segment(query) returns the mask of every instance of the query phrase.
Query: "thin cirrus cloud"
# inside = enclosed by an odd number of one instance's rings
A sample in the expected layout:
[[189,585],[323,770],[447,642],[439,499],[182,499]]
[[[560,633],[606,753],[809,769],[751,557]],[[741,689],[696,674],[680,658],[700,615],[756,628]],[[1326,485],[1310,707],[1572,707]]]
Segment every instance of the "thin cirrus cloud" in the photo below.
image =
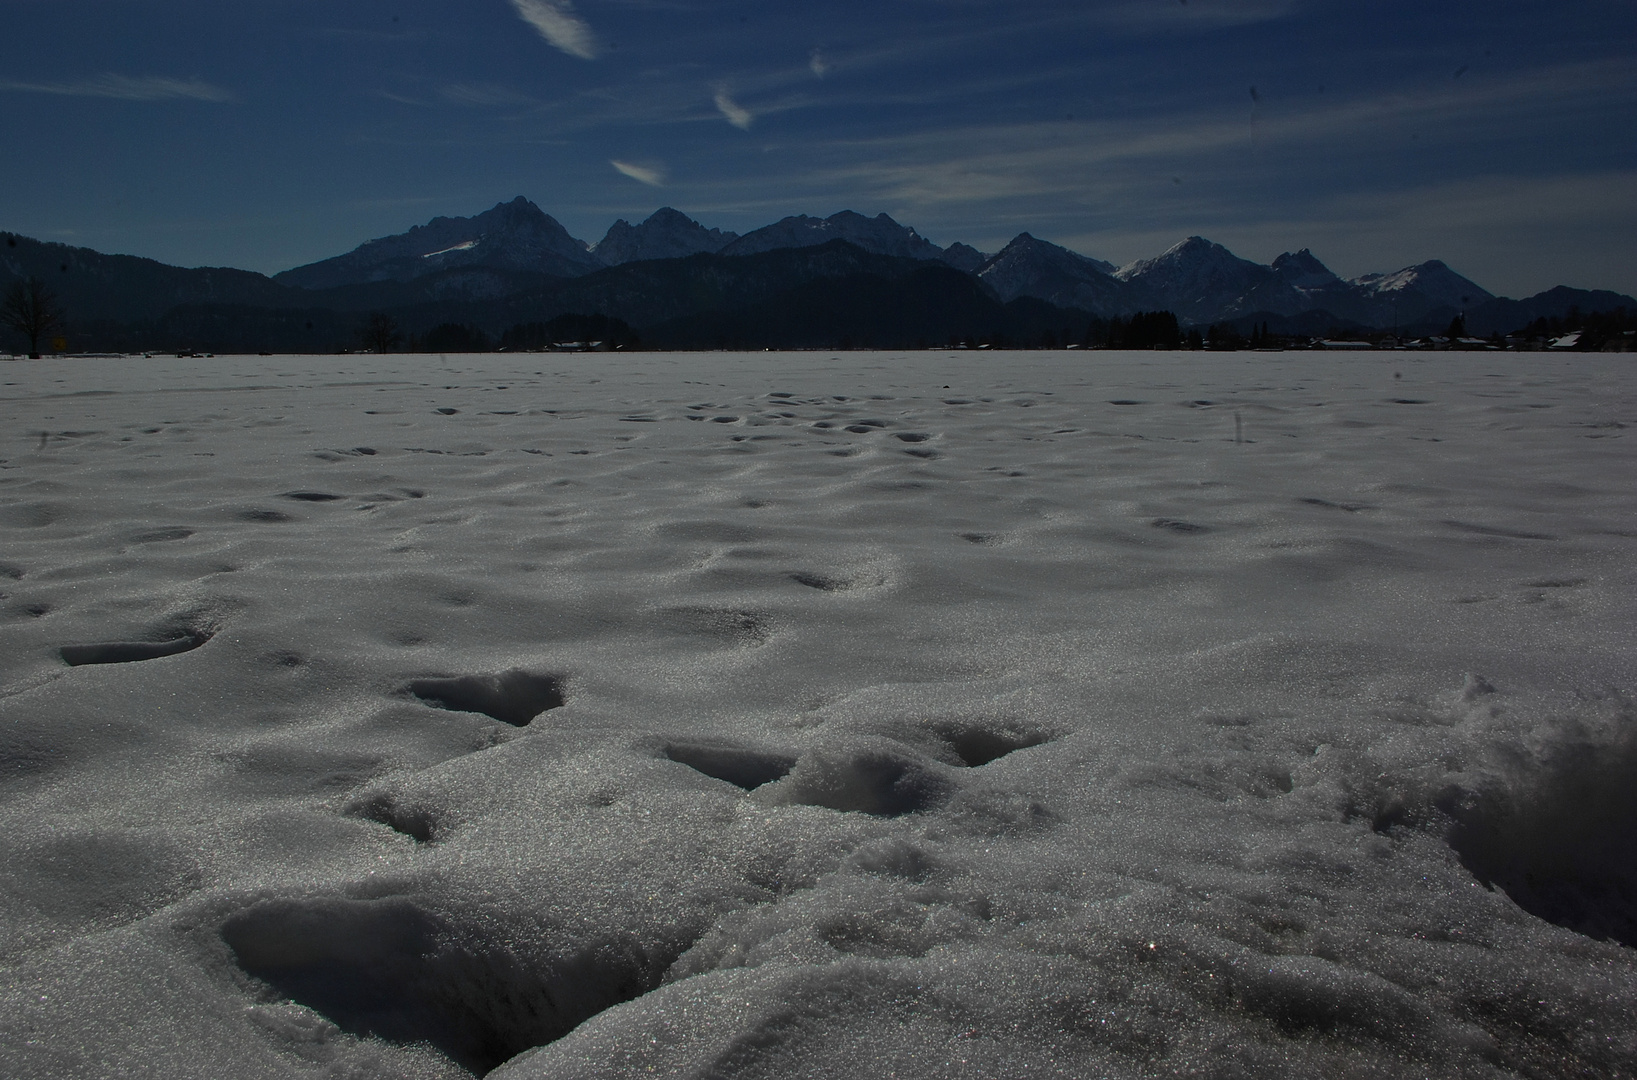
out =
[[512,4],[521,18],[535,28],[548,43],[567,54],[586,60],[596,59],[600,52],[600,46],[591,27],[575,13],[571,0],[512,0]]
[[649,186],[659,187],[665,185],[666,175],[662,168],[655,166],[646,166],[618,160],[611,160],[610,163],[615,170],[627,177]]
[[747,109],[735,102],[725,89],[719,89],[714,96],[714,102],[721,115],[732,125],[743,130],[749,130],[754,120],[754,115]]
[[64,96],[102,98],[144,102],[174,100],[190,100],[221,103],[237,101],[236,96],[230,91],[196,79],[184,80],[162,77],[133,77],[106,73],[98,78],[65,83],[39,83],[0,81],[0,90],[6,90]]
[[443,86],[438,92],[444,99],[455,104],[471,106],[530,106],[540,104],[536,99],[506,88],[489,84],[469,84],[461,83]]

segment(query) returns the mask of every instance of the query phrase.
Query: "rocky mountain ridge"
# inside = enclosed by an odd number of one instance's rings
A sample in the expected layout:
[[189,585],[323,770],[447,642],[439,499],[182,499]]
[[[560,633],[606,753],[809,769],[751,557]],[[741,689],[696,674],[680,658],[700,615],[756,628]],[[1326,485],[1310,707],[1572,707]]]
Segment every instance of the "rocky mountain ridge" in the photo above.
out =
[[[1536,319],[1637,306],[1631,297],[1560,287],[1521,301],[1498,298],[1437,260],[1344,281],[1305,248],[1260,265],[1202,237],[1189,237],[1159,255],[1117,267],[1023,232],[992,256],[959,242],[942,249],[887,215],[792,216],[742,236],[706,226],[667,206],[636,225],[618,220],[595,245],[580,241],[533,203],[521,197],[470,218],[438,218],[399,234],[370,241],[344,254],[268,277],[228,268],[187,269],[0,233],[0,286],[24,276],[44,278],[71,314],[78,341],[147,342],[164,319],[189,328],[238,327],[228,338],[248,343],[264,330],[288,348],[328,348],[325,328],[347,326],[371,312],[389,312],[410,333],[450,321],[498,335],[516,322],[542,321],[569,314],[621,319],[639,329],[678,319],[720,341],[740,340],[732,326],[802,322],[807,307],[828,312],[817,328],[866,319],[873,328],[867,336],[840,333],[839,339],[890,341],[886,311],[855,299],[880,293],[926,308],[896,317],[908,340],[937,339],[928,326],[947,323],[952,335],[975,323],[953,316],[983,295],[986,318],[997,326],[1032,327],[1061,339],[1073,327],[1155,311],[1171,311],[1184,326],[1272,326],[1275,333],[1312,335],[1366,329],[1440,330],[1461,314],[1470,332],[1512,331]],[[1034,305],[1026,316],[1000,310],[1024,301]]]
[[1289,318],[1321,311],[1344,323],[1384,327],[1412,325],[1446,309],[1452,314],[1475,309],[1495,297],[1437,260],[1344,281],[1307,249],[1281,255],[1270,266],[1247,260],[1200,236],[1189,237],[1159,255],[1118,267],[1023,233],[992,257],[960,242],[943,249],[884,213],[871,217],[845,210],[825,218],[796,214],[743,235],[708,227],[667,206],[635,226],[621,218],[595,245],[580,241],[522,196],[472,218],[439,218],[401,234],[370,241],[347,254],[274,275],[276,283],[308,289],[330,289],[386,281],[409,282],[442,274],[444,292],[468,288],[472,297],[493,296],[507,284],[485,275],[446,276],[455,267],[571,278],[634,262],[712,254],[733,257],[822,245],[840,239],[869,253],[949,265],[979,278],[1003,303],[1024,296],[1103,317],[1124,317],[1141,310],[1171,310],[1184,325],[1206,325],[1262,314]]

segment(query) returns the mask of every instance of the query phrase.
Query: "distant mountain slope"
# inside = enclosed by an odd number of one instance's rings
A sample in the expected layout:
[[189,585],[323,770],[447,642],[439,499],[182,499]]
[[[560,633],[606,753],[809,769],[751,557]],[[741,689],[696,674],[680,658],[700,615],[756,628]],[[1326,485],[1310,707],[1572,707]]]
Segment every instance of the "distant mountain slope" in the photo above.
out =
[[946,264],[968,273],[976,273],[991,256],[968,245],[960,242],[955,242],[945,248],[940,258]]
[[[608,315],[640,328],[704,312],[748,306],[811,281],[863,275],[889,281],[925,267],[925,261],[868,252],[846,241],[836,240],[822,245],[775,250],[747,256],[703,253],[680,259],[648,260],[623,264],[571,279],[553,281],[538,288],[493,301],[442,305],[402,314],[419,322],[446,321],[460,313],[494,332],[518,322],[541,321],[566,313]],[[983,285],[965,277],[975,288]]]
[[603,265],[612,266],[634,261],[653,259],[680,258],[699,253],[716,253],[738,238],[737,232],[709,229],[673,208],[663,206],[636,227],[622,219],[615,221],[602,240],[593,245],[591,252]]
[[1352,284],[1367,296],[1383,300],[1413,296],[1433,307],[1468,308],[1494,298],[1492,294],[1452,270],[1440,260],[1432,260],[1388,274],[1368,274],[1352,280]]
[[1225,247],[1194,235],[1151,259],[1138,260],[1116,270],[1113,276],[1133,287],[1148,307],[1173,311],[1183,324],[1210,323],[1237,309],[1245,296],[1277,281],[1272,268],[1237,257]]
[[1608,312],[1622,308],[1637,314],[1637,298],[1605,290],[1584,290],[1560,286],[1521,300],[1498,297],[1486,301],[1464,313],[1468,333],[1483,335],[1496,331],[1506,333],[1521,329],[1540,318],[1566,318],[1577,308],[1581,313]]
[[1060,306],[1075,308],[1105,316],[1129,314],[1143,306],[1141,294],[1111,275],[1112,265],[1035,238],[1025,231],[977,270],[976,276],[992,288],[1001,300],[1009,301],[1025,295]]
[[[365,314],[389,312],[406,333],[422,334],[445,321],[464,324],[495,337],[515,325],[569,315],[610,316],[638,328],[668,327],[673,340],[724,340],[734,319],[771,342],[777,318],[795,319],[783,341],[809,340],[908,341],[971,334],[1039,333],[1038,340],[1083,340],[1072,327],[1146,310],[1171,310],[1186,327],[1224,324],[1300,335],[1390,329],[1417,334],[1442,331],[1460,313],[1473,334],[1516,331],[1538,318],[1637,308],[1637,301],[1620,293],[1557,288],[1523,300],[1499,299],[1438,260],[1345,281],[1305,248],[1261,266],[1201,237],[1190,237],[1158,256],[1115,267],[1023,233],[992,257],[958,242],[943,250],[883,213],[872,218],[846,210],[827,218],[793,216],[743,236],[703,226],[670,206],[635,225],[616,221],[593,251],[526,199],[518,198],[471,218],[442,218],[273,278],[230,268],[186,268],[0,233],[0,286],[29,275],[44,278],[67,311],[70,348],[261,347],[302,350],[355,347]],[[961,311],[985,313],[982,332]],[[925,305],[925,311],[892,311],[893,304]]]
[[815,246],[842,239],[870,253],[924,260],[941,259],[944,251],[921,237],[914,229],[901,225],[884,213],[871,218],[849,211],[842,211],[824,220],[803,215],[789,217],[744,235],[722,249],[721,254],[733,256],[756,254],[774,250]]
[[122,321],[155,318],[178,305],[202,303],[250,304],[272,306],[292,303],[292,292],[263,275],[233,268],[180,268],[142,257],[104,254],[91,249],[44,242],[15,234],[0,233],[0,290],[16,278],[39,277],[54,292],[71,320],[79,321],[108,319]]
[[1054,340],[1082,340],[1091,316],[1028,299],[1004,304],[972,276],[945,265],[923,261],[889,279],[870,273],[814,279],[746,305],[708,311],[663,322],[642,330],[645,344],[665,348],[927,348],[968,341],[1031,344],[1051,335]]
[[602,266],[582,242],[570,236],[558,222],[522,196],[471,218],[438,218],[400,234],[372,240],[343,255],[288,270],[274,276],[278,283],[311,290],[380,281],[408,281],[448,268],[477,266],[560,276],[582,275]]

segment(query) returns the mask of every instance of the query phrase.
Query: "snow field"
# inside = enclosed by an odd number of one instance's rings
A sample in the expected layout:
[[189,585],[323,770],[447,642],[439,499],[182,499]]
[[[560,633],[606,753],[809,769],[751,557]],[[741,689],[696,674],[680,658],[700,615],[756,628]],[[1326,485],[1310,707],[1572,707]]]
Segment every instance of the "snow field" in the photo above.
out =
[[0,1067],[35,1077],[1205,1076],[1619,1076],[1637,1073],[1637,708],[1632,702],[1634,374],[1611,355],[925,354],[300,357],[32,362],[0,366],[0,672]]

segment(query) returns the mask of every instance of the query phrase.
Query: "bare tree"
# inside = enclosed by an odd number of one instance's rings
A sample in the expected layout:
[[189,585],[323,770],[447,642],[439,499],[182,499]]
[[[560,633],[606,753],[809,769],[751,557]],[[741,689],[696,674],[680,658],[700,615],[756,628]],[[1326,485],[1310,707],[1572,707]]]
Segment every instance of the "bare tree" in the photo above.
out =
[[375,352],[384,354],[393,351],[401,341],[401,336],[393,319],[386,314],[377,312],[370,315],[364,334],[366,344]]
[[7,293],[4,302],[0,304],[0,321],[28,337],[30,359],[39,359],[39,339],[62,325],[63,314],[52,291],[37,277],[16,281]]

